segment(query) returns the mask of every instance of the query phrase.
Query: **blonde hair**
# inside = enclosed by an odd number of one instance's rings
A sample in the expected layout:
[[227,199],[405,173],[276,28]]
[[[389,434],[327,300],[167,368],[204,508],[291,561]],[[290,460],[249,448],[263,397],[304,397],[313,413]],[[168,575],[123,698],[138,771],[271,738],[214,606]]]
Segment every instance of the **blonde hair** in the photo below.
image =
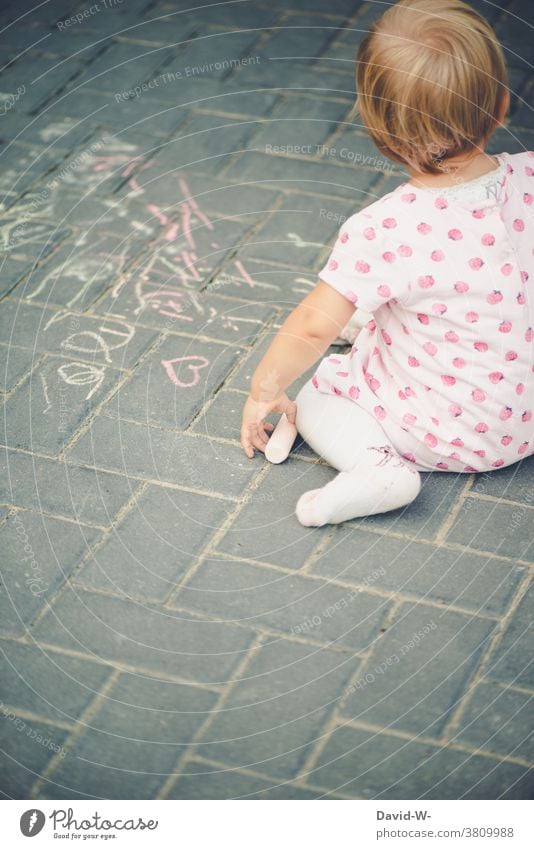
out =
[[498,114],[507,92],[508,78],[502,49],[489,23],[462,0],[402,0],[387,10],[366,35],[359,47],[356,60],[357,99],[355,108],[379,150],[394,161],[409,165],[418,172],[437,174],[443,171],[443,160],[465,153],[473,154],[481,150],[498,124]]

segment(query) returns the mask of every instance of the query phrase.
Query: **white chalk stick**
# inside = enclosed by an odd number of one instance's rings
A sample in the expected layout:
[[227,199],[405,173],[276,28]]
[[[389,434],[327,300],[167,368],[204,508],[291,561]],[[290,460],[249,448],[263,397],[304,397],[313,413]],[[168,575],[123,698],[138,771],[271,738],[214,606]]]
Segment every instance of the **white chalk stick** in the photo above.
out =
[[285,414],[282,414],[276,427],[269,439],[265,451],[265,456],[268,461],[274,464],[281,463],[286,459],[290,452],[297,435],[297,429],[295,425],[289,422]]

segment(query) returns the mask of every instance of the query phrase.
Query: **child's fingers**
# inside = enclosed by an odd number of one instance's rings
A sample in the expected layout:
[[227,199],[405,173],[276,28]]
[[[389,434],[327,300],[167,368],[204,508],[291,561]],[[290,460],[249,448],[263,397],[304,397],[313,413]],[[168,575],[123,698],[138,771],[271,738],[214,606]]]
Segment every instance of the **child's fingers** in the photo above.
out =
[[251,437],[250,428],[248,425],[243,424],[241,430],[240,439],[242,447],[246,455],[250,459],[254,457],[254,449]]
[[248,458],[253,458],[255,449],[263,453],[268,442],[268,437],[263,428],[263,422],[258,425],[251,425],[253,424],[244,425],[241,431],[241,444]]
[[296,402],[290,401],[285,413],[288,420],[291,424],[296,424],[296,419],[297,407]]

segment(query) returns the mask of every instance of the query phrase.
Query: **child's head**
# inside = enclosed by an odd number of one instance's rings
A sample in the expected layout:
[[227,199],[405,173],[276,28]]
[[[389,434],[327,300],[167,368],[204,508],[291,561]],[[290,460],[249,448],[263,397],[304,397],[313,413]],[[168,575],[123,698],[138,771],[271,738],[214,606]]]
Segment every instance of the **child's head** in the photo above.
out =
[[502,50],[489,23],[461,0],[402,0],[385,12],[362,41],[357,54],[356,69],[358,99],[356,105],[364,124],[378,148],[390,158],[423,173],[442,173],[441,162],[447,158],[481,152],[496,127],[502,119],[508,102],[507,73]]

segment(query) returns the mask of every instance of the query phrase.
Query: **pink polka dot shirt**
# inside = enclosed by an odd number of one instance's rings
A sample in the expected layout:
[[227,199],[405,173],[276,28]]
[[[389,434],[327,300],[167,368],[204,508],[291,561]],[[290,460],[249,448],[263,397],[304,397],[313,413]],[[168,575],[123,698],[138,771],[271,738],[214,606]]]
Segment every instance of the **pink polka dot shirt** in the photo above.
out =
[[312,380],[318,391],[350,398],[376,417],[394,447],[419,469],[464,472],[484,471],[506,466],[534,453],[534,300],[531,289],[534,272],[534,152],[498,155],[501,175],[475,204],[468,194],[419,188],[406,183],[345,221],[329,258],[319,277],[372,317],[359,334],[350,353],[325,357]]

